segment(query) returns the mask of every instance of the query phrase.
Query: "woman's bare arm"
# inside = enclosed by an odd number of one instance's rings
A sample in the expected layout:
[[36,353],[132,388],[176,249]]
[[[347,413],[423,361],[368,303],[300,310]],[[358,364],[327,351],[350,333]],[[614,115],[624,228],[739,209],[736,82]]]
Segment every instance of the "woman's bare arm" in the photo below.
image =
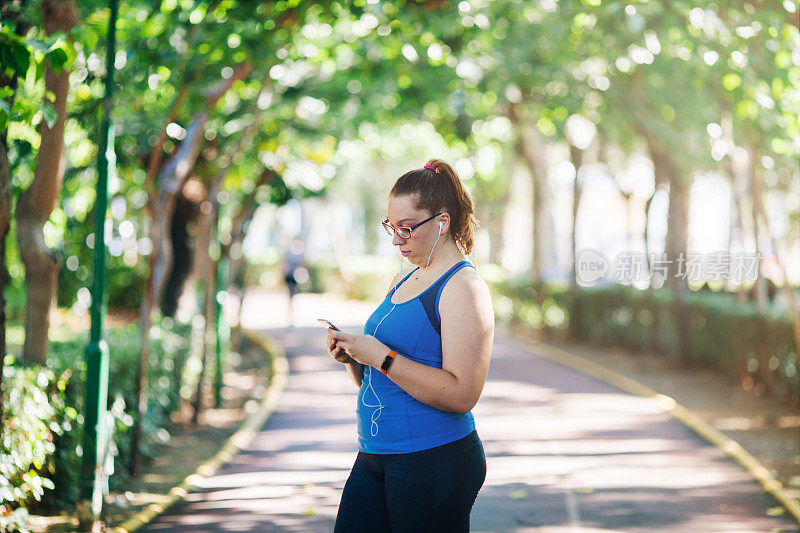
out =
[[447,283],[440,298],[439,309],[441,328],[443,359],[442,369],[431,367],[398,355],[386,375],[417,400],[445,411],[464,413],[472,409],[480,396],[487,376],[492,347],[494,330],[494,316],[490,293],[484,281],[471,269],[464,269]]
[[[443,291],[439,307],[442,324],[443,365],[441,369],[418,363],[400,354],[396,356],[388,372],[387,376],[415,399],[444,411],[465,413],[475,405],[482,391],[488,371],[494,332],[494,319],[490,293],[484,281],[473,271],[461,271],[452,278]],[[338,339],[338,345],[345,348],[352,357],[362,363],[379,368],[389,350],[385,345],[370,335],[355,335],[329,330],[330,334]]]

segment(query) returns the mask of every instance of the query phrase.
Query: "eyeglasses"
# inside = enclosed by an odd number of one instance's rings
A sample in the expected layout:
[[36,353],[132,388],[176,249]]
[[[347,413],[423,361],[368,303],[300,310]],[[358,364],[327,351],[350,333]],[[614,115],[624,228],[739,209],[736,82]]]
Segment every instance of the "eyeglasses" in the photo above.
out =
[[395,228],[387,219],[382,222],[383,227],[390,236],[394,236],[396,234],[403,239],[410,239],[412,235],[412,231],[423,224],[442,214],[441,212],[440,212],[410,227],[401,227]]

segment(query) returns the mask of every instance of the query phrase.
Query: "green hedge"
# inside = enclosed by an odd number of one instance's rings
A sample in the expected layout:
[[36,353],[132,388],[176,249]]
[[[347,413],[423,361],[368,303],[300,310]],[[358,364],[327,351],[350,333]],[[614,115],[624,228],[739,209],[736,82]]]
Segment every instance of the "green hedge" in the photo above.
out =
[[[5,511],[35,507],[71,509],[78,500],[81,451],[86,338],[78,338],[68,342],[52,342],[47,367],[26,366],[7,355],[4,367],[2,387],[4,412],[0,445],[0,505]],[[155,456],[158,444],[168,438],[166,431],[171,415],[179,406],[183,370],[190,350],[191,325],[176,323],[167,317],[151,329],[152,341],[148,372],[148,409],[143,420],[141,455],[146,460]],[[140,353],[138,328],[135,323],[108,331],[105,337],[109,345],[110,361],[107,415],[113,424],[112,452],[115,472],[108,482],[112,488],[126,484],[131,458],[131,436],[136,404],[136,374]],[[0,524],[0,531],[22,530],[9,517]]]
[[570,294],[566,285],[537,282],[533,283],[525,278],[504,279],[502,275],[493,276],[491,270],[484,273],[492,291],[496,317],[498,321],[544,331],[546,333],[566,333],[570,325]]
[[[644,291],[628,286],[619,285],[593,288],[578,288],[571,292],[567,286],[528,282],[524,279],[492,282],[497,319],[543,331],[548,334],[567,332],[572,338],[601,345],[622,347],[637,352],[652,352],[673,355],[679,339],[674,293],[667,289]],[[780,398],[796,400],[800,392],[798,376],[798,359],[794,343],[790,317],[785,311],[772,307],[760,312],[753,303],[738,302],[734,294],[690,291],[683,310],[687,326],[688,361],[720,369],[728,378],[739,382],[747,388],[758,388]]]

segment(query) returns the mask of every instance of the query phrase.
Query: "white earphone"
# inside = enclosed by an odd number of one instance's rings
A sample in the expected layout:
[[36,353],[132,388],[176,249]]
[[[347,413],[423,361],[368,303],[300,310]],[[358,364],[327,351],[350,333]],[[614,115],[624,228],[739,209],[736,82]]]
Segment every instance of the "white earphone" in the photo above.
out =
[[445,222],[441,221],[439,223],[439,233],[438,233],[440,236],[443,228],[444,223]]

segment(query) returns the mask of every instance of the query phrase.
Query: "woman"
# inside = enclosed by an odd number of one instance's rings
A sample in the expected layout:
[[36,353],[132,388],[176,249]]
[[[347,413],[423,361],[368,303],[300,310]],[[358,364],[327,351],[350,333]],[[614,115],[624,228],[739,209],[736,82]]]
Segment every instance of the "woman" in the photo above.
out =
[[397,274],[388,295],[366,322],[363,336],[328,329],[327,349],[336,360],[343,363],[359,390],[357,410],[359,452],[343,491],[336,522],[335,532],[414,531],[469,531],[469,513],[486,476],[486,463],[482,444],[477,434],[471,410],[481,394],[489,367],[494,329],[493,307],[488,287],[465,257],[472,251],[475,222],[472,200],[449,164],[433,158],[423,168],[403,174],[391,189],[384,228],[393,238],[393,244],[416,267]]

